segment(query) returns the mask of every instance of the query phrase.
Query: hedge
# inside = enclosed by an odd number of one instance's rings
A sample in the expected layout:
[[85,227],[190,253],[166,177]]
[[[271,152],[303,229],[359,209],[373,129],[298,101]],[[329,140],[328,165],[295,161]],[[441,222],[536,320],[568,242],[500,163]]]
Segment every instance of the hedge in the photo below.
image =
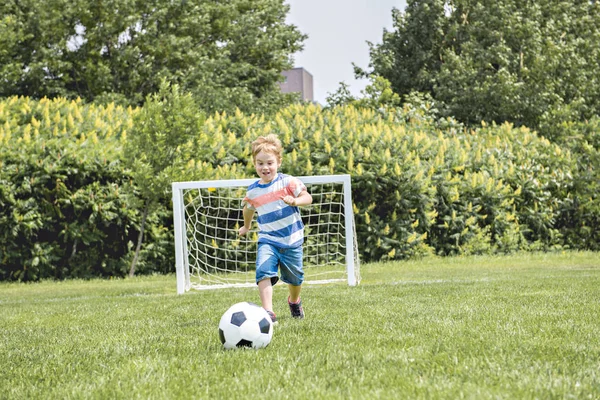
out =
[[[598,119],[573,127],[581,135],[573,146],[559,146],[525,128],[515,128],[508,124],[465,128],[451,119],[435,120],[423,110],[409,106],[398,109],[367,109],[348,106],[325,109],[317,105],[296,105],[284,109],[268,120],[262,115],[218,114],[208,117],[195,138],[180,151],[187,167],[175,173],[173,180],[243,178],[255,176],[250,157],[250,143],[257,135],[276,133],[286,148],[281,171],[297,176],[345,173],[352,174],[354,208],[361,258],[366,261],[403,259],[425,255],[475,254],[568,248],[598,250],[600,213],[598,193]],[[18,98],[0,100],[0,280],[12,280],[125,275],[141,218],[135,207],[140,195],[123,162],[123,142],[135,131],[133,123],[137,109],[88,105],[78,101]],[[165,188],[160,207],[149,216],[147,235],[138,274],[174,271],[170,188]]]

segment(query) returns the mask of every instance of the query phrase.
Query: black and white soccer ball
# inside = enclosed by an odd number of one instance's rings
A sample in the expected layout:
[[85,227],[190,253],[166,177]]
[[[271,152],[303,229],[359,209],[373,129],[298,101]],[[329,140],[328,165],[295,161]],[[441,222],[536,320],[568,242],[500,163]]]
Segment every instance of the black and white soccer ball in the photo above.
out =
[[238,347],[248,347],[257,349],[266,347],[271,341],[273,333],[273,325],[270,317],[266,310],[256,304],[249,302],[241,302],[233,305],[222,315],[219,325],[219,336],[222,343],[226,349],[232,349]]

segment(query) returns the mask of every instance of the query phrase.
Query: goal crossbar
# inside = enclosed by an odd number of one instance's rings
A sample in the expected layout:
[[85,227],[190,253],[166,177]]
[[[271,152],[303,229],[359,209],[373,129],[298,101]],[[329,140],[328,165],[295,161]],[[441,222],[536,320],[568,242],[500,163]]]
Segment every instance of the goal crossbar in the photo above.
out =
[[[182,182],[172,182],[173,215],[177,282],[177,292],[181,294],[193,288],[198,289],[226,287],[255,286],[253,275],[254,262],[251,258],[256,254],[245,249],[251,246],[252,237],[241,242],[236,232],[241,218],[241,201],[248,186],[257,179],[231,179]],[[319,274],[308,273],[306,283],[313,284],[344,280],[351,286],[357,285],[360,279],[358,255],[351,195],[351,175],[298,176],[309,189],[316,202],[306,217],[303,206],[300,211],[306,227],[306,240],[312,247],[304,259],[315,260],[326,266],[317,268]],[[321,278],[321,271],[329,271],[327,263],[334,264],[340,259],[344,262],[344,277],[331,277],[328,272],[322,272],[326,279]],[[229,270],[236,269],[238,264],[243,264],[245,269],[241,275],[245,281],[230,281],[229,277],[236,276]]]

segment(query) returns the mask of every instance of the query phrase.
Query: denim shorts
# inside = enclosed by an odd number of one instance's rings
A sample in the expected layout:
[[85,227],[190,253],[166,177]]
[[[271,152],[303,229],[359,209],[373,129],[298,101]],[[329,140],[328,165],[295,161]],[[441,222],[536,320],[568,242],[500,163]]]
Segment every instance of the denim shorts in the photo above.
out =
[[303,263],[303,248],[300,246],[293,248],[279,248],[273,245],[266,243],[259,243],[258,246],[256,266],[256,283],[269,277],[273,285],[279,280],[278,273],[278,269],[280,270],[281,280],[286,283],[295,286],[300,286],[303,282],[304,278]]

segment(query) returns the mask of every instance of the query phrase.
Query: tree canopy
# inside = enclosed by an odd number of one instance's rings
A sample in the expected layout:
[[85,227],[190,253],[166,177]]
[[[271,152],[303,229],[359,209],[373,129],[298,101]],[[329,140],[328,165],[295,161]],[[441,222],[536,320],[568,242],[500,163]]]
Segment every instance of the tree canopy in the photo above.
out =
[[289,99],[277,86],[281,71],[291,67],[291,55],[301,49],[305,37],[296,27],[285,22],[289,6],[282,0],[231,0],[226,2],[207,0],[8,0],[0,3],[0,96],[22,95],[35,98],[63,96],[69,98],[80,97],[88,101],[118,100],[127,104],[141,104],[148,94],[157,92],[163,79],[194,95],[201,107],[208,112],[235,109],[260,112],[285,104]]
[[394,28],[390,31],[384,30],[382,44],[370,44],[371,59],[368,71],[356,69],[358,75],[379,75],[389,80],[395,92],[403,96],[415,91],[430,93],[437,102],[445,106],[447,114],[467,123],[478,123],[483,120],[500,122],[507,121],[541,130],[550,136],[558,134],[557,127],[566,121],[582,121],[600,113],[600,6],[596,1],[582,0],[408,0],[406,11],[393,10]]

